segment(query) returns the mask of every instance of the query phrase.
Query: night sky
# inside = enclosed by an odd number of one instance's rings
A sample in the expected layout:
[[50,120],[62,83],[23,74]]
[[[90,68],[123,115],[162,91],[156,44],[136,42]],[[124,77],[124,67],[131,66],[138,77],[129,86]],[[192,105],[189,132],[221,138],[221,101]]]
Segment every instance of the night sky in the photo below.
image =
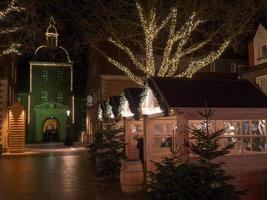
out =
[[[103,23],[107,18],[102,16],[106,13],[109,13],[111,17],[117,17],[121,19],[124,17],[132,17],[131,13],[133,12],[131,5],[133,1],[127,1],[115,0],[111,1],[79,0],[52,0],[48,1],[28,0],[24,0],[20,2],[26,7],[25,13],[22,15],[26,17],[24,21],[23,37],[21,39],[23,46],[22,50],[23,54],[19,61],[18,72],[18,78],[19,82],[18,87],[18,92],[24,92],[28,90],[28,84],[29,77],[28,73],[29,67],[28,63],[31,59],[34,51],[37,47],[45,43],[45,34],[48,24],[50,15],[54,17],[56,22],[56,26],[59,34],[59,45],[67,49],[70,54],[70,58],[74,61],[75,76],[76,76],[74,84],[76,91],[83,92],[85,91],[86,74],[90,52],[90,44],[93,42],[105,41],[107,34],[107,30]],[[249,29],[232,42],[232,47],[227,49],[223,56],[229,58],[242,58],[247,59],[247,44],[252,38],[259,23],[267,24],[264,7],[262,7],[258,11],[250,25]],[[114,21],[114,26],[118,25],[118,21]]]

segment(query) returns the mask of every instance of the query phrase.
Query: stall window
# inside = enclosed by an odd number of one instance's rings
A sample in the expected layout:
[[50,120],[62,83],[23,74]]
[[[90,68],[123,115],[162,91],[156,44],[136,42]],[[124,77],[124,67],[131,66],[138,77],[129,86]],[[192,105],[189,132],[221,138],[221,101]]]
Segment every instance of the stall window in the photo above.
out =
[[261,58],[263,58],[267,57],[267,44],[263,44],[260,49],[261,49]]
[[135,146],[137,145],[137,141],[138,137],[143,137],[143,124],[132,124],[131,127],[131,144],[135,145]]
[[[224,121],[217,121],[218,127],[215,129],[220,129],[225,128],[225,132],[221,135],[221,139],[219,142],[222,148],[231,143],[235,143],[235,147],[231,151],[231,153],[252,152],[267,152],[266,121],[264,120],[226,120]],[[188,126],[194,126],[198,129],[202,129],[203,125],[202,121],[190,121]],[[210,130],[211,130],[216,126],[212,126]],[[195,142],[192,139],[191,142]]]
[[226,145],[228,140],[229,141],[236,142],[235,149],[244,152],[248,151],[259,152],[266,152],[266,144],[267,146],[266,139],[266,121],[264,120],[239,120],[235,121],[230,121],[224,122],[224,124],[227,129],[224,135],[224,140],[227,142],[223,145]]
[[175,132],[175,123],[173,122],[161,122],[153,124],[153,132],[154,142],[153,147],[154,145],[155,149],[164,148],[170,148],[171,144],[171,137],[174,130]]

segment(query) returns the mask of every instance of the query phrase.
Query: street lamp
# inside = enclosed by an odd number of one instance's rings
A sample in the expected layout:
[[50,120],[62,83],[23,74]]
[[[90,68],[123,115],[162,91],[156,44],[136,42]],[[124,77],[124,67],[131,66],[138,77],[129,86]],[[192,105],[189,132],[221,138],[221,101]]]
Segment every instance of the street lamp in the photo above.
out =
[[67,127],[66,132],[65,145],[67,146],[71,146],[73,142],[72,131],[71,126],[70,115],[71,111],[69,110],[66,111],[67,117]]

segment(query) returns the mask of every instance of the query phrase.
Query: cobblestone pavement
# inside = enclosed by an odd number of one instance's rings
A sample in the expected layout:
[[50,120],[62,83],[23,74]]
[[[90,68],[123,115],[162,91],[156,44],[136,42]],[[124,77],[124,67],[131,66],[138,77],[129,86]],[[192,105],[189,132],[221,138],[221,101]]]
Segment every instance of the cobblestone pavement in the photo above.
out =
[[63,153],[56,153],[50,152],[46,154],[34,155],[12,156],[4,156],[0,157],[0,200],[137,200],[142,199],[140,195],[132,196],[126,196],[121,193],[119,182],[108,183],[96,181],[94,165],[89,161],[86,149],[82,150],[81,149],[77,150],[73,149],[74,150]]

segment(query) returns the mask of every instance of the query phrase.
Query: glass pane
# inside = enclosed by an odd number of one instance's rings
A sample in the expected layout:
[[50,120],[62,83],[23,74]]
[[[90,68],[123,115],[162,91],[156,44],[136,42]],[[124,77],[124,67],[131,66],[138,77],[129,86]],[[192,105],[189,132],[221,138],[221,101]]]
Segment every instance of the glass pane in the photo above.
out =
[[237,151],[241,150],[241,138],[232,138],[228,137],[230,138],[224,138],[224,146],[225,146],[235,143],[235,145],[233,149],[231,150]]
[[242,121],[242,131],[243,135],[250,135],[250,125],[249,121]]
[[266,138],[264,137],[254,137],[256,138],[252,138],[252,150],[254,151],[265,152],[266,150]]
[[259,121],[257,120],[258,121],[254,120],[256,121],[251,121],[251,134],[254,135],[260,135],[259,128]]
[[143,132],[143,126],[142,125],[134,124],[132,126],[132,133],[138,133]]
[[168,137],[154,137],[154,143],[155,147],[165,148],[169,148],[171,145],[171,137],[167,136]]
[[229,136],[240,135],[241,131],[240,125],[240,121],[225,121],[224,124],[224,128],[225,126],[226,130],[224,134],[225,136]]
[[164,133],[164,128],[163,130],[164,124],[162,123],[158,123],[160,124],[154,124],[153,131],[154,134],[156,135],[160,135]]
[[165,124],[166,130],[166,134],[168,134],[168,135],[172,134],[172,133],[174,130],[174,123],[167,123]]
[[251,151],[252,150],[251,141],[250,143],[250,138],[248,137],[244,137],[243,140],[243,150],[246,151]]
[[264,120],[260,120],[259,123],[259,129],[260,135],[266,135],[266,121]]

